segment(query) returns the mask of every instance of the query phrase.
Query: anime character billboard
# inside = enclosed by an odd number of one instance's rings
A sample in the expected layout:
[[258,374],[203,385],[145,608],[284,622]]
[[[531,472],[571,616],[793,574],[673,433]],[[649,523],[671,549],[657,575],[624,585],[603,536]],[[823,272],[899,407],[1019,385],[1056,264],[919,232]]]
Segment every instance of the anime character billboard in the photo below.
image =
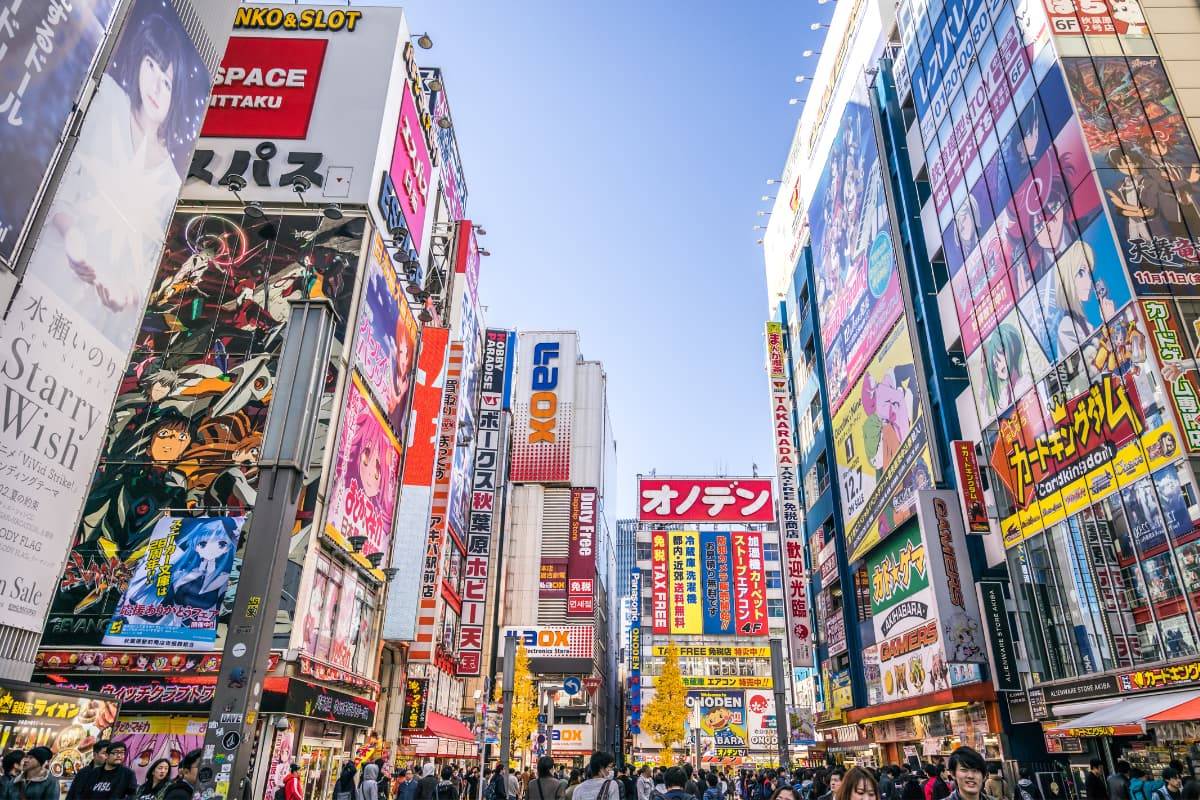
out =
[[[277,361],[287,326],[292,298],[329,298],[336,316],[334,353],[343,348],[364,229],[363,219],[328,220],[322,216],[274,216],[254,221],[234,215],[179,213],[174,218],[107,428],[101,459],[84,500],[83,516],[52,603],[43,642],[79,647],[98,646],[110,630],[122,598],[130,595],[161,518],[243,517],[256,504],[261,440],[275,387]],[[338,371],[329,366],[314,456],[315,464],[322,459]],[[198,650],[218,646],[222,635],[218,626],[215,640],[194,643]],[[239,556],[235,556],[230,582],[235,584]],[[310,480],[317,481],[320,470],[311,470]],[[312,508],[306,491],[305,508]]]
[[163,517],[158,520],[142,557],[134,568],[102,642],[106,646],[135,645],[141,647],[175,647],[190,649],[212,644],[215,639],[217,619],[229,582],[245,517]]
[[359,372],[379,403],[394,435],[402,441],[405,434],[405,421],[409,406],[417,339],[417,324],[410,310],[399,279],[378,233],[372,236],[354,346],[355,362]]

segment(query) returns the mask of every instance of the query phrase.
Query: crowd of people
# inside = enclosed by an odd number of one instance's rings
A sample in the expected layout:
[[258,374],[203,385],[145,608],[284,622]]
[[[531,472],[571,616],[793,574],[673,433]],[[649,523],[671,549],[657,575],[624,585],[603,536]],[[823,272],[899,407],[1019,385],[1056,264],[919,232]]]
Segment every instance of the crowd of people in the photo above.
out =
[[1102,760],[1097,758],[1091,761],[1083,792],[1085,800],[1200,800],[1200,782],[1187,771],[1181,761],[1173,758],[1157,777],[1122,760],[1116,762],[1114,772],[1106,777]]
[[[199,770],[202,751],[197,749],[183,755],[175,768],[168,759],[160,759],[148,767],[145,780],[139,784],[132,770],[125,765],[126,747],[123,743],[100,740],[93,745],[92,761],[74,775],[66,794],[66,800],[192,800],[199,790]],[[48,767],[53,754],[49,747],[39,746],[26,751],[12,750],[4,753],[0,778],[0,800],[60,800],[59,780]]]

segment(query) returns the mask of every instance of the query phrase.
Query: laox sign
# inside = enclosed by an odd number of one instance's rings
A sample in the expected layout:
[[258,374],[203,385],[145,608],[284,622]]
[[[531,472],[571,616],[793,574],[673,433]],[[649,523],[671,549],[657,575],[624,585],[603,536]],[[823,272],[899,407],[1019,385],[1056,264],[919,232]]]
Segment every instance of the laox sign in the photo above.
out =
[[531,630],[510,633],[513,638],[518,638],[527,648],[538,647],[569,647],[570,644],[568,630],[549,630],[545,629]]
[[531,382],[532,393],[530,403],[530,433],[528,439],[529,443],[553,443],[557,441],[556,429],[558,405],[558,397],[555,391],[559,381],[559,370],[557,366],[550,366],[560,358],[560,348],[558,342],[542,342],[535,346],[532,359],[533,367]]

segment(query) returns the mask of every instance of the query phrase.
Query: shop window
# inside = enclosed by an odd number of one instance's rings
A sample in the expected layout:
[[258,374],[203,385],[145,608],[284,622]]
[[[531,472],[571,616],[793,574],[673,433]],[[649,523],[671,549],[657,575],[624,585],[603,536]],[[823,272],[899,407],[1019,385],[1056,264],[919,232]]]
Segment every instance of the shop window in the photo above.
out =
[[769,617],[780,618],[784,617],[784,600],[779,598],[768,598],[767,603],[767,611]]
[[766,570],[766,588],[771,589],[782,589],[782,576],[780,570]]

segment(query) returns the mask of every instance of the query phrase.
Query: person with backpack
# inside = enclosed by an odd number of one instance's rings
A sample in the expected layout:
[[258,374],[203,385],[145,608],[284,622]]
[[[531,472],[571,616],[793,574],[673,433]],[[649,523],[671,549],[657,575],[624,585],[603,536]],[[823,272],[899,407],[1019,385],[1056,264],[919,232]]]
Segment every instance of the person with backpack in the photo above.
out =
[[1155,790],[1151,797],[1154,800],[1183,800],[1183,781],[1180,772],[1174,768],[1168,767],[1162,771],[1163,786]]
[[373,763],[368,763],[363,767],[362,776],[356,794],[356,800],[379,800],[378,781],[379,768]]
[[343,766],[338,778],[335,782],[333,792],[333,800],[354,800],[356,789],[354,779],[357,772],[355,765],[351,762],[347,762]]
[[611,754],[601,751],[595,751],[591,755],[587,769],[588,778],[578,785],[573,792],[573,800],[620,800],[620,790],[613,776],[613,765],[615,761]]
[[565,800],[565,783],[553,777],[554,761],[551,756],[542,756],[537,763],[537,778],[529,783],[527,790],[527,800]]
[[441,779],[434,785],[433,796],[434,800],[459,800],[460,794],[454,781],[455,773],[454,766],[447,765],[442,768],[440,775]]

